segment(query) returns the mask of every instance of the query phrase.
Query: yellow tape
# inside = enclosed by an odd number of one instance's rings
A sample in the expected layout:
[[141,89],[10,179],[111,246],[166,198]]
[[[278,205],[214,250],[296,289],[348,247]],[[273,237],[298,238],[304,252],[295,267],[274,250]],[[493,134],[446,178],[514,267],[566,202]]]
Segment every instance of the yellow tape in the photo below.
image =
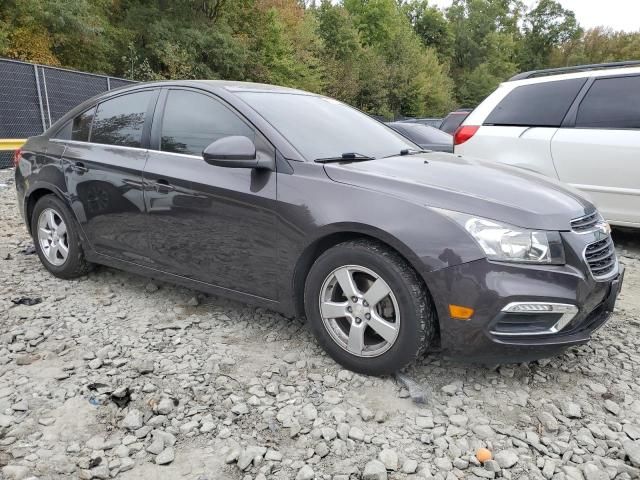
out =
[[10,151],[15,150],[21,147],[26,141],[26,139],[0,139],[0,151]]

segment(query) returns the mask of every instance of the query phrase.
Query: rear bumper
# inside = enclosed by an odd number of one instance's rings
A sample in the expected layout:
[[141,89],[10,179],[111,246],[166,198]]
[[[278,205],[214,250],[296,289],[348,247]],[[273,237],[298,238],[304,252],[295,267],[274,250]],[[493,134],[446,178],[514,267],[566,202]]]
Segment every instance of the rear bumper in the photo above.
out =
[[[440,324],[440,341],[443,354],[447,357],[472,361],[511,362],[529,361],[555,355],[568,346],[585,343],[590,339],[592,333],[599,328],[609,319],[622,283],[624,270],[608,281],[596,281],[590,276],[571,266],[533,266],[497,263],[486,260],[479,260],[447,268],[431,274],[427,280],[438,312]],[[517,335],[496,335],[505,320],[504,308],[512,302],[544,302],[574,305],[578,310],[568,323],[559,331],[551,333],[527,330],[531,315],[511,315],[508,320],[512,326],[522,320],[522,327]],[[449,316],[449,303],[474,308],[474,313],[470,320],[456,320]]]

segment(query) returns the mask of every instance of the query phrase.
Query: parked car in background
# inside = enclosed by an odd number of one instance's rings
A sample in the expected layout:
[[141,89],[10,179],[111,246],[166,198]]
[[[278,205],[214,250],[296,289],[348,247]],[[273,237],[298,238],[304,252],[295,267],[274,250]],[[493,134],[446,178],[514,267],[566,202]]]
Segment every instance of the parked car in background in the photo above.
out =
[[379,122],[337,100],[285,87],[226,81],[167,81],[120,88],[86,101],[61,118],[42,135],[29,139],[16,156],[15,182],[20,210],[43,266],[55,276],[68,279],[86,274],[95,262],[258,305],[290,315],[304,315],[318,341],[335,360],[354,371],[371,374],[391,373],[407,365],[428,349],[440,348],[445,355],[470,359],[524,360],[552,355],[568,346],[587,342],[592,332],[604,324],[613,310],[623,277],[609,232],[591,203],[552,180],[512,167],[437,152],[423,153],[417,145]]
[[615,225],[640,227],[640,61],[572,67],[522,73],[504,83],[469,115],[455,135],[455,152],[494,161],[518,166],[562,181],[584,192],[593,200],[607,221]]
[[439,151],[444,152],[453,153],[453,139],[452,135],[446,133],[436,128],[418,123],[400,122],[389,122],[387,125],[417,144],[422,148],[426,150]]
[[439,129],[442,123],[443,119],[441,118],[405,118],[407,119],[395,120],[398,122],[404,123],[419,124],[432,127]]
[[449,134],[453,135],[457,129],[467,117],[471,113],[472,109],[465,108],[461,108],[448,114],[443,120],[440,126],[439,125],[439,129]]

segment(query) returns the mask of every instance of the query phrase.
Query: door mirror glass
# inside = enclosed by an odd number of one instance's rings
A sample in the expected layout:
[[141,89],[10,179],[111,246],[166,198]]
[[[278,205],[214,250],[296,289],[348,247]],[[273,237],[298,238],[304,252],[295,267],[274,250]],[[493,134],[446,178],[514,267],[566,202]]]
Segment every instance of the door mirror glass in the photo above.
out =
[[221,138],[208,145],[203,152],[203,157],[206,162],[212,165],[234,168],[254,168],[258,167],[256,151],[256,147],[253,141],[245,136],[240,136],[235,135]]

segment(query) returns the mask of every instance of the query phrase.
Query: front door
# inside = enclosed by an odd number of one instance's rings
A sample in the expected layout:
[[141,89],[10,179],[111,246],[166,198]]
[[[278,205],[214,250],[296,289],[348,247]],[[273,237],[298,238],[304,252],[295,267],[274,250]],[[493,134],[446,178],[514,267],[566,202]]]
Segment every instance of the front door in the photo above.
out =
[[217,167],[205,163],[201,155],[204,148],[217,139],[232,135],[244,135],[255,141],[259,155],[275,155],[275,150],[254,128],[229,106],[214,96],[201,91],[178,88],[164,89],[159,100],[152,131],[152,146],[144,172],[145,196],[149,241],[156,268],[220,287],[275,300],[276,230],[275,225],[276,173],[251,169]]

